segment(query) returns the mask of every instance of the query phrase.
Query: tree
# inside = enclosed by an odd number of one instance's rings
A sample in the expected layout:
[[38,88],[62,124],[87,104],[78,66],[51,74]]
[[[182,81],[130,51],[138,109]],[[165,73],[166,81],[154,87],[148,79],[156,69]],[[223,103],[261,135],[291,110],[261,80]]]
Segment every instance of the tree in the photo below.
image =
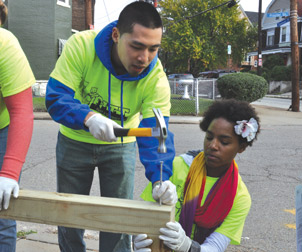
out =
[[162,49],[160,55],[167,72],[190,72],[196,76],[200,72],[207,69],[213,69],[226,64],[227,60],[227,45],[232,44],[232,60],[237,63],[241,61],[244,53],[251,45],[247,44],[248,27],[246,19],[240,19],[239,14],[239,10],[235,7],[229,8],[225,5],[203,14],[190,18],[184,18],[226,2],[225,0],[166,0],[160,2],[162,15],[165,29],[162,44]]

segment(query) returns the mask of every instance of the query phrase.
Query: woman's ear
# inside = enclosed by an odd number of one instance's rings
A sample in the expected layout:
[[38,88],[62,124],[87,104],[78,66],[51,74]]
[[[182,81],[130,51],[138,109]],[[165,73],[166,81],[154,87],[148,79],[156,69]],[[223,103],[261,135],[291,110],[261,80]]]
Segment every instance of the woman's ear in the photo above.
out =
[[112,39],[116,44],[118,42],[119,38],[119,31],[117,27],[114,27],[112,31]]
[[249,145],[246,143],[241,143],[239,147],[239,149],[238,153],[243,153],[247,147]]

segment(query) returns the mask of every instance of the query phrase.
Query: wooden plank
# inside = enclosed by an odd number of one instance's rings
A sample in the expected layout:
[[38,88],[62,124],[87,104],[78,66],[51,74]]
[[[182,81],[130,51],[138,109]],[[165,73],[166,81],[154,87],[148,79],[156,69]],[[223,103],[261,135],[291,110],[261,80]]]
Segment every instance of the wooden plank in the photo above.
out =
[[0,211],[0,218],[13,219],[23,221],[53,225],[102,231],[117,233],[137,234],[146,233],[155,241],[152,247],[152,251],[163,251],[162,246],[159,241],[158,237],[160,228],[165,226],[166,222],[170,221],[174,221],[175,211],[174,206],[160,205],[157,203],[122,199],[88,196],[50,192],[25,190],[20,190],[18,199],[11,198],[9,209]]
[[297,244],[297,252],[302,252],[302,185],[298,185],[297,187],[296,185],[296,226]]

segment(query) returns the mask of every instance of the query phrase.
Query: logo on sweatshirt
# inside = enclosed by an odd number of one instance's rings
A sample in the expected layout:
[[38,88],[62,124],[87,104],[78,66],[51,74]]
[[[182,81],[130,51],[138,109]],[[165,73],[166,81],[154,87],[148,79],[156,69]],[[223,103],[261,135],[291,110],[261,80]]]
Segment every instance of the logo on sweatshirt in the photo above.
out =
[[[89,106],[92,109],[98,112],[107,117],[109,117],[109,106],[108,101],[104,100],[102,96],[97,92],[99,88],[93,87],[92,87],[89,92],[84,98],[83,102]],[[110,104],[111,115],[111,119],[116,120],[121,120],[121,116],[122,112],[121,106],[117,106],[112,104]],[[129,115],[131,109],[123,107],[123,115],[124,121],[126,121]]]

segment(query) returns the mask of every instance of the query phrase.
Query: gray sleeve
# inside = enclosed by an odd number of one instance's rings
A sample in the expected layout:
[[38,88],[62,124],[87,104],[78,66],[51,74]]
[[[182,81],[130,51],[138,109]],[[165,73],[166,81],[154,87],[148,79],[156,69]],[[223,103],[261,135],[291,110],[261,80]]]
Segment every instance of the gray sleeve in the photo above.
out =
[[210,236],[206,238],[206,239],[202,245],[200,245],[200,252],[224,252],[229,244],[231,240],[226,236],[217,232],[213,232]]

